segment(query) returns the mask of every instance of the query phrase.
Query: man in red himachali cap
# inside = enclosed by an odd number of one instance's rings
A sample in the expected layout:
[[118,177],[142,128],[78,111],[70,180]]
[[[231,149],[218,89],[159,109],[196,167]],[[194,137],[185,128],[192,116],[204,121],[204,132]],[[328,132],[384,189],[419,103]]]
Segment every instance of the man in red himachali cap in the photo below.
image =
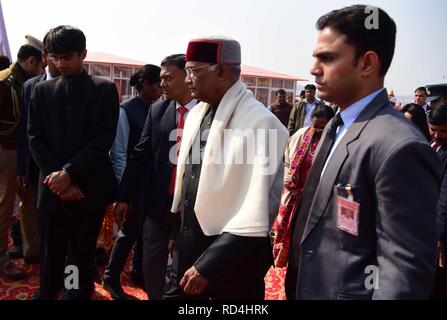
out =
[[[279,201],[282,179],[282,160],[289,133],[276,117],[254,98],[252,94],[240,80],[241,48],[236,40],[219,37],[210,37],[190,41],[186,56],[186,82],[190,88],[192,97],[203,101],[191,111],[186,122],[179,157],[173,205],[171,211],[182,216],[181,228],[177,236],[173,260],[173,271],[164,299],[204,299],[222,300],[235,299],[264,299],[264,277],[272,261],[272,254],[268,233],[270,227],[269,212]],[[253,146],[261,146],[263,154],[250,153]],[[233,159],[239,159],[240,154],[247,155],[241,163],[234,164]],[[275,192],[271,192],[273,185],[278,187]],[[274,138],[268,135],[270,131],[275,133]],[[223,155],[221,159],[217,159],[216,154]]]

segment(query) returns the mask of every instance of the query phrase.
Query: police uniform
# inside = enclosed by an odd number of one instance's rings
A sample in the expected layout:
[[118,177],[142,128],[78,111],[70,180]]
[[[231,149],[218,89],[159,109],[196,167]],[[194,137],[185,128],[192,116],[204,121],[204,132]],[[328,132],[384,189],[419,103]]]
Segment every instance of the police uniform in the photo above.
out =
[[[0,267],[4,272],[4,268],[11,264],[6,252],[8,247],[8,233],[11,223],[16,194],[18,195],[22,203],[20,215],[23,234],[23,245],[25,257],[32,257],[38,255],[39,247],[36,230],[36,226],[28,228],[31,225],[27,222],[34,214],[32,195],[31,191],[25,191],[18,190],[16,179],[17,159],[17,133],[19,124],[21,107],[21,93],[24,82],[29,79],[29,76],[18,62],[4,70],[0,71],[0,166],[3,170],[0,170]],[[42,43],[34,37],[27,35],[25,45],[31,46],[40,51],[42,50]]]

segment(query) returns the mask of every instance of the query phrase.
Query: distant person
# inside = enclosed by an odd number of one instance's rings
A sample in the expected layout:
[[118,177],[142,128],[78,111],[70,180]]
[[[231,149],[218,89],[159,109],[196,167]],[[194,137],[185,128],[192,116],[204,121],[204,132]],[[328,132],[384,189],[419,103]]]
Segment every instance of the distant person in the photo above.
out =
[[307,127],[311,125],[311,115],[314,109],[318,106],[324,104],[319,101],[315,99],[316,88],[313,84],[309,84],[305,86],[305,99],[299,102],[294,105],[290,114],[288,125],[288,129],[291,136],[302,127]]
[[429,112],[430,111],[430,107],[428,103],[427,102],[427,91],[425,87],[420,87],[416,89],[414,93],[414,103],[418,105],[423,108],[425,113]]
[[289,104],[286,100],[286,92],[284,89],[280,89],[276,91],[275,98],[275,102],[271,105],[269,109],[281,122],[285,127],[287,127],[291,110],[292,110],[292,104]]
[[[140,140],[150,107],[161,97],[160,76],[160,67],[153,65],[147,64],[137,70],[130,78],[130,85],[136,89],[138,95],[121,103],[117,132],[111,151],[111,160],[117,181],[121,182],[123,174],[133,150]],[[109,292],[112,298],[124,300],[128,297],[122,289],[120,282],[121,275],[130,252],[133,246],[132,280],[135,284],[144,288],[144,283],[142,267],[143,259],[143,242],[142,233],[145,213],[142,207],[141,185],[134,193],[131,203],[132,207],[132,214],[128,215],[121,227],[115,239],[110,255],[109,261],[103,276],[103,285],[105,290]],[[144,171],[140,176],[146,176]]]
[[430,105],[431,109],[435,108],[440,105],[445,104],[447,103],[447,83],[445,84],[440,84],[430,85],[426,86],[427,91],[428,95],[427,100],[430,101]]
[[432,139],[429,130],[427,122],[427,117],[425,112],[423,108],[419,105],[414,103],[410,103],[401,108],[401,112],[411,121],[416,125],[421,132],[426,138],[429,143]]
[[0,55],[0,71],[5,69],[9,67],[11,64],[11,62],[8,56],[2,55]]
[[[140,141],[131,153],[118,193],[118,200],[115,206],[115,212],[118,216],[127,214],[129,210],[128,204],[135,193],[142,192],[142,201],[144,205],[143,250],[143,271],[146,291],[150,300],[161,300],[165,286],[168,255],[172,256],[176,237],[179,226],[180,217],[172,214],[170,210],[172,205],[176,175],[176,154],[179,150],[186,120],[197,104],[197,100],[192,98],[189,88],[185,81],[186,75],[184,54],[173,54],[163,59],[160,72],[161,88],[168,99],[152,104],[145,122],[145,126]],[[174,153],[175,157],[171,158]]]
[[[275,267],[280,268],[287,267],[290,238],[292,227],[292,223],[309,171],[311,167],[314,155],[322,134],[323,130],[328,122],[333,118],[335,114],[331,107],[324,105],[320,105],[312,112],[312,126],[302,128],[295,133],[289,140],[285,153],[284,183],[278,215],[273,225],[272,230],[274,237],[274,243],[273,250]],[[289,299],[295,295],[295,280],[297,275],[295,269],[287,269],[287,278],[292,278],[293,281],[286,281],[286,295]]]

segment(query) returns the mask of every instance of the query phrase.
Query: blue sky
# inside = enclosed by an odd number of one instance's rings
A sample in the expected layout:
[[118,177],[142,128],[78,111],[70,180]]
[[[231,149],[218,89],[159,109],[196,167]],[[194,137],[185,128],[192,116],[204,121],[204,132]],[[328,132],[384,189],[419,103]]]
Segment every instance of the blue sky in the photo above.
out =
[[[326,0],[314,1],[292,0],[187,0],[110,0],[106,1],[94,0],[42,0],[38,1],[20,0],[1,0],[11,49],[14,57],[27,32],[41,39],[51,27],[63,24],[70,24],[78,27],[86,33],[88,50],[105,52],[157,64],[167,55],[184,52],[189,39],[199,36],[216,34],[229,36],[241,41],[243,64],[294,75],[312,80],[309,71],[313,60],[312,53],[317,37],[315,23],[319,16],[331,10],[360,2],[345,0]],[[394,90],[397,95],[410,95],[417,86],[435,83],[447,82],[447,36],[447,0],[417,0],[371,0],[362,3],[381,7],[393,17],[398,27],[396,54],[386,81],[387,88]]]

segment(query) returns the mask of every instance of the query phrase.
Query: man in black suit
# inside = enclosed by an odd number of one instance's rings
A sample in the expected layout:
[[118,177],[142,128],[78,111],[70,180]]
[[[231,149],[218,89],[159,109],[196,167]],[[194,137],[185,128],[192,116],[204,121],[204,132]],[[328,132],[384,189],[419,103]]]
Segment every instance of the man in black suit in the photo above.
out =
[[[59,71],[50,59],[47,59],[48,51],[48,37],[49,33],[47,33],[43,41],[42,61],[47,67],[46,73],[30,79],[24,83],[22,91],[22,106],[18,131],[17,154],[17,180],[18,186],[21,190],[26,191],[31,190],[33,198],[33,203],[36,212],[37,193],[39,175],[39,171],[37,165],[30,155],[29,144],[27,129],[29,104],[33,90],[36,84],[42,81],[52,80],[60,75]],[[40,241],[40,223],[37,215],[30,215],[24,222],[22,219],[22,228],[26,228],[31,229],[27,233],[32,234],[36,234],[35,241],[35,246],[39,247]],[[37,262],[38,255],[35,257],[25,257],[25,262],[32,263]],[[39,232],[39,237],[36,236]]]
[[94,289],[95,261],[96,242],[102,223],[105,207],[114,201],[117,185],[109,156],[109,151],[114,140],[118,117],[118,94],[114,84],[98,77],[91,77],[83,70],[83,62],[87,53],[85,48],[86,38],[81,30],[68,26],[60,26],[51,30],[49,37],[48,58],[52,60],[62,75],[57,79],[38,83],[35,87],[30,104],[28,130],[31,153],[40,170],[37,207],[42,219],[42,239],[40,293],[41,299],[54,299],[58,293],[63,276],[67,258],[70,269],[71,281],[66,281],[66,291],[63,299],[90,299]]
[[[447,166],[447,104],[443,104],[431,109],[429,116],[429,128],[433,141],[431,145],[437,153],[442,163],[442,181],[439,196],[437,211],[437,233],[438,237],[437,256],[437,271],[434,286],[431,297],[433,299],[447,299],[447,273],[445,260],[447,240],[447,176],[446,172]],[[445,94],[447,97],[447,89]]]
[[162,61],[160,77],[161,81],[161,87],[168,100],[158,102],[152,105],[149,111],[140,141],[130,156],[119,188],[118,201],[115,206],[115,213],[120,221],[129,211],[129,205],[143,176],[143,172],[149,172],[142,184],[144,192],[144,211],[146,215],[143,230],[143,274],[147,293],[150,299],[161,299],[165,282],[166,268],[168,253],[172,253],[178,225],[170,211],[174,190],[176,169],[175,165],[176,155],[181,139],[181,132],[188,113],[197,104],[197,100],[191,98],[189,89],[185,82],[186,74],[184,70],[186,57],[182,54],[168,56]]

